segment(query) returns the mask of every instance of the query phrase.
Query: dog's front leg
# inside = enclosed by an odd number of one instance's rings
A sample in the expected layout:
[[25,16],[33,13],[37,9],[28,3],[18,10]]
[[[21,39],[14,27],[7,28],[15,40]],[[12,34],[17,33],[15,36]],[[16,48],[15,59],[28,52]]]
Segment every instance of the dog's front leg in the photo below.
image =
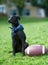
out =
[[12,43],[13,51],[13,53],[14,57],[16,52],[15,51],[15,43]]
[[16,51],[15,53],[16,49],[15,50],[16,45],[15,36],[12,35],[12,42],[13,54],[15,56]]
[[23,57],[25,55],[24,48],[24,43],[25,43],[22,39],[22,51]]

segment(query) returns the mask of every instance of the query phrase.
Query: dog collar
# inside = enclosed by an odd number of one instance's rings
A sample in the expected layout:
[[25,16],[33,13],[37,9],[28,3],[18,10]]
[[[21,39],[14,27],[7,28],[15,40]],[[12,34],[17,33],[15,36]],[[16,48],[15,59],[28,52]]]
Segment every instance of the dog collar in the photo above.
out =
[[15,28],[14,27],[10,27],[11,30],[12,28],[12,31],[16,32],[20,30],[23,30],[24,29],[22,25],[21,24],[19,25]]

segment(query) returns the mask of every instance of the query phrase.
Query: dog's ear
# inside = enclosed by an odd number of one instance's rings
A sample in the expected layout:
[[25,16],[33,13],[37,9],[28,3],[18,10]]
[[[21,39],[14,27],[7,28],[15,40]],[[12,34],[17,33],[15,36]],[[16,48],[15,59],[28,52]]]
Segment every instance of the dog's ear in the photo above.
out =
[[20,20],[20,16],[17,16],[17,19]]
[[20,20],[20,17],[17,18]]

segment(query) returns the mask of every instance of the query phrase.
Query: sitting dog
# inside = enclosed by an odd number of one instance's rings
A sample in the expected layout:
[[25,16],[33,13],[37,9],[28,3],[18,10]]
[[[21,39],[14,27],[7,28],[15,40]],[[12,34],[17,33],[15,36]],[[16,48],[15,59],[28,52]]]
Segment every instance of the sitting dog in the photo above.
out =
[[9,18],[8,22],[12,24],[12,27],[10,27],[12,31],[12,42],[13,54],[14,55],[18,52],[22,52],[23,55],[25,55],[25,54],[24,50],[28,47],[28,43],[26,41],[26,36],[23,30],[24,30],[23,26],[19,23],[20,17],[15,15],[15,12],[13,16]]

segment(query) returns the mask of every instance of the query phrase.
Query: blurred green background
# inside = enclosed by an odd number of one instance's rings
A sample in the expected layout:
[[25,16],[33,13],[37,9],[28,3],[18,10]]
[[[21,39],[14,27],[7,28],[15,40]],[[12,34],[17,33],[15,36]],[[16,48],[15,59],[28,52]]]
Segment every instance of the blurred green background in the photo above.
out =
[[[9,27],[11,26],[8,22],[8,18],[6,17],[0,17],[0,65],[20,65],[18,64],[22,65],[26,64],[24,65],[46,65],[44,64],[48,65],[48,55],[35,56],[33,57],[25,56],[23,57],[21,53],[17,53],[16,56],[13,56],[13,54],[8,52],[11,50],[12,50],[12,44],[11,35],[11,31]],[[21,19],[20,22],[23,26],[24,27],[24,31],[26,35],[26,41],[30,44],[28,45],[39,44],[46,46],[48,49],[48,18],[42,18],[44,19],[36,18],[27,18],[25,17]]]

